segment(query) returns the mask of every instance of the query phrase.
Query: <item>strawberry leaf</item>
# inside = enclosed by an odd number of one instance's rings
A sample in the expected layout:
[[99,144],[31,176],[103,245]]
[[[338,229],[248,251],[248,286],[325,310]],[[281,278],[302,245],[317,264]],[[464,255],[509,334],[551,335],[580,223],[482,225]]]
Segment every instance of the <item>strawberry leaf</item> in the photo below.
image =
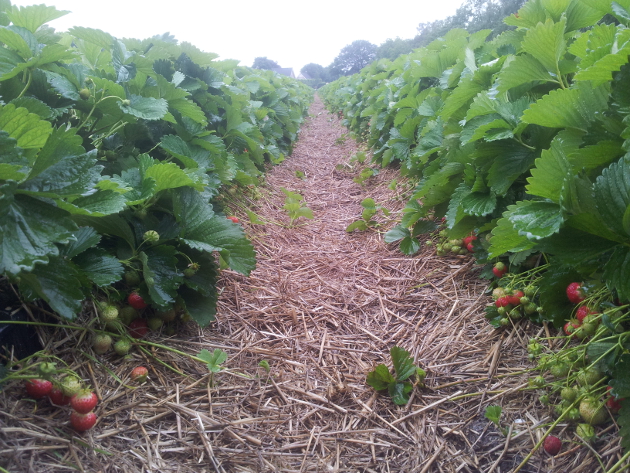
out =
[[209,370],[213,373],[219,372],[222,368],[220,365],[224,363],[227,360],[228,356],[226,352],[219,349],[215,349],[211,354],[208,350],[204,349],[196,356],[206,362]]
[[487,406],[487,407],[484,414],[486,418],[495,424],[495,425],[500,426],[500,421],[502,410],[501,406],[495,405],[493,406]]
[[396,374],[396,376],[399,381],[404,381],[417,371],[415,365],[414,367],[413,359],[408,351],[398,346],[391,347],[390,353]]
[[398,405],[405,405],[409,400],[409,393],[413,390],[413,386],[410,382],[405,382],[397,381],[388,385],[388,392],[392,398],[393,402]]
[[391,374],[387,366],[383,364],[379,364],[374,370],[368,373],[366,382],[377,391],[381,391],[387,389],[389,385],[396,382],[396,380]]
[[[616,364],[612,374],[612,378],[609,384],[612,386],[616,395],[621,398],[626,398],[630,399],[630,355],[624,353]],[[630,414],[630,404],[627,408]],[[628,427],[630,427],[630,422],[628,422]]]

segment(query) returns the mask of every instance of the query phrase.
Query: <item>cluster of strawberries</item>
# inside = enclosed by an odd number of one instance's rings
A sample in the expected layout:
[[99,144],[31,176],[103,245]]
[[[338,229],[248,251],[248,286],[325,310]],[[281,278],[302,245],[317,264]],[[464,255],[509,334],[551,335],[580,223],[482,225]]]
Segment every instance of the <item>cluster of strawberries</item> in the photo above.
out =
[[53,385],[52,381],[46,379],[36,378],[26,380],[24,384],[28,395],[34,399],[39,399],[48,397],[53,404],[57,406],[63,406],[70,405],[72,409],[70,416],[70,423],[75,430],[82,432],[89,430],[94,426],[97,420],[97,416],[93,411],[99,401],[96,394],[90,390],[81,388],[80,382],[75,377],[67,377],[60,385]]

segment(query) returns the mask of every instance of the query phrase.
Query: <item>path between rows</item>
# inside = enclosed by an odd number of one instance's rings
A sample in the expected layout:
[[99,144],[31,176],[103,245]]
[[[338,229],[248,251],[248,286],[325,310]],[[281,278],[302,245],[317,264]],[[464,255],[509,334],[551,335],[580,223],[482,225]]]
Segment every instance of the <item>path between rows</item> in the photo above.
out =
[[[268,173],[265,197],[250,204],[263,220],[288,224],[281,187],[299,193],[314,213],[313,221],[300,220],[296,229],[272,224],[246,226],[258,250],[258,267],[249,278],[227,276],[219,305],[217,331],[241,349],[229,363],[251,371],[261,359],[269,361],[272,383],[235,403],[243,409],[240,416],[278,416],[278,420],[250,425],[250,434],[262,441],[257,460],[247,448],[229,458],[229,462],[268,471],[390,471],[395,472],[488,471],[501,452],[504,440],[484,418],[480,402],[514,400],[523,406],[531,403],[521,395],[511,391],[523,383],[523,378],[489,379],[489,375],[504,374],[519,370],[525,357],[517,331],[506,337],[496,333],[483,318],[485,284],[471,271],[473,261],[469,257],[435,258],[431,250],[409,258],[383,241],[382,233],[399,219],[407,189],[403,180],[391,191],[390,181],[401,178],[396,170],[384,170],[361,185],[353,180],[365,166],[351,161],[358,149],[337,117],[328,113],[317,97],[291,157]],[[389,349],[396,344],[410,351],[417,363],[428,371],[427,386],[453,385],[438,389],[415,389],[408,406],[396,407],[387,396],[379,395],[365,383],[367,373],[380,362],[390,365]],[[369,196],[392,212],[391,221],[380,215],[381,229],[349,234],[344,229],[361,215],[360,201]],[[507,471],[523,458],[515,440],[517,448],[503,456],[495,471]],[[447,399],[467,393],[476,393],[452,403]],[[507,358],[500,350],[514,353]],[[296,171],[306,174],[301,180]]]

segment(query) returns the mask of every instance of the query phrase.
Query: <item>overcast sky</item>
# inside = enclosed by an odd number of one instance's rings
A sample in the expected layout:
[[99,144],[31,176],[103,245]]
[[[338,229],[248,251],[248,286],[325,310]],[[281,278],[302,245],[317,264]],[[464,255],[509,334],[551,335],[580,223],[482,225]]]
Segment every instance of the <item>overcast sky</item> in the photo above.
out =
[[324,0],[315,1],[277,0],[176,0],[167,2],[163,0],[39,0],[33,1],[13,0],[11,4],[20,6],[44,3],[72,13],[49,23],[60,32],[74,26],[81,26],[101,29],[119,38],[128,37],[142,39],[167,32],[175,36],[177,40],[190,42],[204,51],[217,53],[222,59],[239,59],[242,65],[251,66],[255,57],[264,56],[277,62],[283,67],[292,67],[297,74],[302,66],[312,62],[326,66],[330,64],[343,47],[356,40],[367,40],[377,45],[389,38],[413,38],[418,24],[444,18],[453,14],[463,0]]

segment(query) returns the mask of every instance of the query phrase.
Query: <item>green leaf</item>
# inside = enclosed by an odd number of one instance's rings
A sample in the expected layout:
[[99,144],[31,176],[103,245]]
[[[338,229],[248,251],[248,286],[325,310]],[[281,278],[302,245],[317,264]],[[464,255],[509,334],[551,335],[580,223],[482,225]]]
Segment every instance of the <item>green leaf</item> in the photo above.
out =
[[563,215],[560,207],[556,204],[552,202],[536,201],[521,201],[516,204],[516,206],[504,214],[519,234],[525,236],[529,239],[536,240],[550,236],[558,232],[564,221]]
[[13,51],[6,48],[0,48],[0,81],[8,80],[13,77],[19,73],[21,69],[17,68],[19,64],[23,64],[24,59],[19,55]]
[[491,167],[488,172],[487,182],[493,192],[499,196],[505,195],[509,188],[519,177],[530,169],[533,164],[536,157],[537,153],[516,143],[506,143],[502,141],[486,145],[480,152],[487,154],[488,157],[494,156]]
[[522,49],[534,57],[550,72],[556,74],[559,68],[558,64],[566,49],[566,43],[564,37],[566,22],[564,17],[561,21],[555,23],[552,19],[548,19],[543,23],[539,23],[528,30],[521,45]]
[[386,365],[380,363],[374,370],[368,373],[366,383],[377,391],[381,391],[387,389],[390,384],[396,381],[389,371]]
[[57,257],[51,257],[48,264],[36,264],[31,272],[20,274],[21,280],[19,286],[21,292],[27,293],[30,299],[38,297],[46,301],[55,312],[66,318],[72,319],[81,311],[84,296],[81,288],[80,277],[76,269],[68,260]]
[[83,226],[92,226],[99,234],[116,236],[127,242],[130,247],[135,249],[136,243],[134,234],[127,221],[119,215],[110,215],[102,217],[94,217],[76,215],[72,217],[74,221]]
[[158,99],[151,97],[147,97],[131,94],[129,105],[124,105],[123,102],[118,102],[119,107],[123,112],[133,116],[147,120],[158,120],[164,118],[168,110],[168,102],[163,99]]
[[208,350],[204,349],[196,356],[206,362],[208,368],[210,372],[215,373],[219,372],[223,368],[219,365],[222,365],[227,360],[228,356],[226,352],[219,349],[215,349],[211,354]]
[[607,108],[609,93],[606,87],[600,86],[595,88],[587,81],[577,83],[577,88],[553,90],[533,104],[524,113],[522,119],[523,123],[535,124],[552,128],[573,128],[586,131],[589,125],[601,112]]
[[545,272],[537,284],[539,288],[540,305],[544,308],[543,318],[548,321],[552,321],[556,328],[562,327],[564,323],[571,315],[572,306],[568,302],[566,294],[566,288],[571,282],[582,281],[582,276],[573,269],[568,267],[556,266],[553,271],[549,271]]
[[143,177],[147,178],[151,178],[155,180],[156,185],[153,192],[156,193],[166,189],[172,189],[186,186],[198,188],[199,186],[186,172],[174,163],[161,163],[150,166],[145,172]]
[[188,168],[200,168],[205,171],[210,168],[210,152],[203,148],[189,144],[176,135],[166,135],[161,138],[160,146],[165,150],[177,158]]
[[[541,157],[535,160],[535,166],[531,171],[531,176],[528,180],[528,184],[526,188],[529,194],[549,199],[554,202],[559,203],[562,188],[561,184],[567,176],[571,177],[571,167],[566,157],[566,153],[576,148],[580,144],[572,141],[569,135],[566,131],[561,131],[554,139],[549,150],[545,150],[541,153]],[[570,139],[562,139],[565,137]]]
[[612,387],[616,395],[620,398],[630,398],[630,354],[624,354],[618,360],[612,373],[612,378],[609,383]]
[[[139,258],[143,265],[143,273],[144,279],[147,284],[148,292],[153,303],[161,307],[165,307],[174,302],[177,294],[177,289],[181,283],[183,278],[182,274],[177,271],[177,257],[176,259],[177,250],[171,246],[164,245],[148,248],[144,251],[139,253]],[[148,284],[151,280],[154,284]]]
[[85,226],[87,227],[80,227],[73,235],[74,239],[70,241],[67,245],[60,250],[60,254],[65,257],[72,258],[85,251],[86,250],[95,246],[101,241],[101,237],[94,228]]
[[621,445],[625,451],[630,451],[630,400],[627,398],[622,401],[622,408],[620,411],[617,421],[620,426],[619,433],[622,438]]
[[368,228],[367,222],[364,220],[356,220],[346,227],[346,232],[351,232],[355,230],[364,231],[366,231]]
[[55,243],[67,243],[78,227],[69,218],[66,212],[40,200],[24,195],[13,195],[10,183],[0,186],[0,226],[3,230],[0,234],[0,273],[7,272],[16,276],[21,270],[31,271],[36,263],[47,263],[49,256],[58,255],[58,249]]
[[400,249],[403,254],[409,255],[414,254],[420,249],[420,245],[417,239],[412,237],[405,237],[400,244]]
[[397,382],[391,383],[388,387],[388,391],[391,397],[393,402],[397,405],[405,405],[409,400],[409,394],[413,389],[413,385],[408,382]]
[[101,30],[83,27],[78,27],[76,26],[69,29],[70,34],[77,38],[94,44],[108,51],[110,50],[115,40],[113,36]]
[[537,249],[554,256],[562,263],[568,265],[577,266],[582,263],[594,260],[599,262],[599,258],[604,254],[611,251],[618,243],[569,227],[563,227],[559,233],[551,236],[537,243]]
[[17,108],[12,104],[8,104],[0,109],[0,129],[4,130],[13,138],[17,139],[17,145],[24,149],[37,149],[43,147],[52,131],[52,127],[49,121],[43,120],[37,115],[29,112],[26,108]]
[[610,259],[604,266],[603,278],[610,289],[615,289],[618,293],[619,297],[625,300],[630,299],[630,248],[623,246],[618,246],[613,253]]
[[411,236],[409,229],[400,225],[398,225],[384,234],[384,241],[387,243],[392,243],[397,241]]
[[500,421],[502,410],[501,406],[496,405],[492,405],[494,406],[487,406],[485,412],[484,416],[490,421],[494,423],[495,425],[500,426]]
[[413,362],[413,359],[408,351],[398,346],[395,346],[390,349],[390,353],[396,375],[397,380],[401,381],[405,380],[415,373],[416,369]]
[[12,10],[7,11],[7,16],[15,26],[23,27],[33,33],[34,33],[43,25],[53,20],[69,14],[70,11],[57,10],[54,6],[47,6],[43,4],[38,5],[34,5],[18,7],[19,6],[13,6]]
[[624,157],[603,170],[601,175],[597,178],[594,188],[597,209],[606,225],[617,233],[626,237],[630,234],[626,233],[623,223],[623,218],[630,204],[630,158]]
[[70,203],[59,200],[56,201],[59,208],[63,209],[74,215],[85,215],[99,217],[118,213],[127,207],[127,202],[124,196],[116,192],[109,190],[104,191],[98,191],[90,195],[75,199]]
[[0,27],[0,41],[12,49],[18,52],[23,59],[26,60],[32,57],[34,52],[23,36],[29,37],[31,44],[37,45],[37,39],[27,30],[18,31],[21,29],[15,26],[11,26],[7,27]]
[[525,236],[520,234],[514,227],[508,218],[505,217],[508,212],[517,206],[508,206],[507,211],[503,214],[504,218],[499,219],[496,226],[492,230],[492,237],[490,241],[491,245],[488,250],[490,258],[496,258],[508,252],[517,252],[527,250],[533,248],[535,243],[531,241]]
[[214,286],[210,286],[215,292],[211,295],[206,295],[201,293],[186,286],[182,285],[178,291],[179,294],[185,302],[187,311],[199,326],[204,327],[215,320],[217,298],[218,300],[218,294]]
[[472,192],[462,199],[461,206],[462,210],[468,215],[479,216],[484,216],[494,212],[497,204],[496,194],[490,193]]
[[73,259],[73,261],[84,274],[95,284],[100,287],[107,287],[121,280],[124,272],[124,267],[117,258],[110,255],[103,249],[98,248],[94,249],[89,249]]
[[248,275],[255,267],[255,252],[251,243],[245,236],[241,226],[234,223],[222,216],[215,216],[211,206],[202,200],[200,194],[192,189],[184,187],[176,190],[173,195],[173,206],[177,220],[181,225],[183,230],[182,241],[191,248],[209,252],[220,251],[223,257],[228,263],[232,269],[243,274]]

